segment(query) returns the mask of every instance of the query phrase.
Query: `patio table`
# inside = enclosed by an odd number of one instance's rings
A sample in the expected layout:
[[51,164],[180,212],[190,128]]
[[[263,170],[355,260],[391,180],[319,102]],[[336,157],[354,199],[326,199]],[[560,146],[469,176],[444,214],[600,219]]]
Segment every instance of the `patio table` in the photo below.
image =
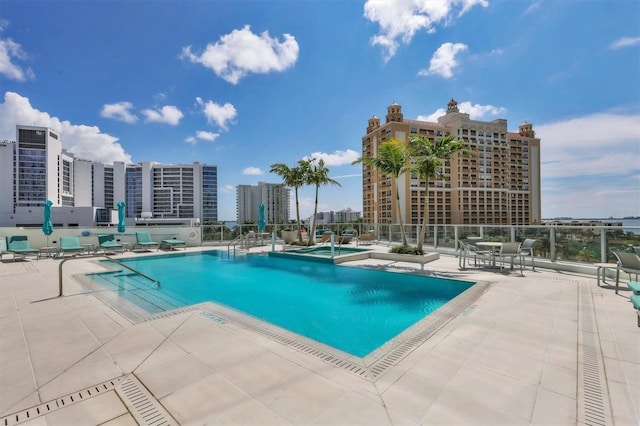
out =
[[491,253],[491,267],[495,267],[496,265],[495,260],[495,256],[496,252],[499,252],[501,248],[503,243],[501,242],[476,241],[478,242],[473,242],[472,244],[478,247],[485,248],[489,249]]

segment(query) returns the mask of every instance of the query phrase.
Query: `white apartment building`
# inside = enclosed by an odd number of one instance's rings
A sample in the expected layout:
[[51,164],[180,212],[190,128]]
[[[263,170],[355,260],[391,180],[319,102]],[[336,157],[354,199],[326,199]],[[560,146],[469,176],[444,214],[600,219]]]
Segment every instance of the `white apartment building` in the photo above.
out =
[[318,212],[316,216],[317,225],[324,225],[332,223],[349,223],[359,221],[363,214],[359,211],[355,211],[350,208],[347,208],[342,210],[336,211]]
[[57,227],[90,226],[113,223],[118,201],[125,201],[127,222],[131,224],[137,221],[175,223],[179,222],[208,223],[217,221],[217,166],[201,163],[170,165],[147,162],[136,164],[126,164],[122,162],[107,164],[80,159],[63,150],[59,135],[49,128],[17,125],[15,141],[0,141],[0,226],[38,226],[42,223],[44,199],[52,200],[52,220]]
[[250,223],[257,223],[259,219],[259,205],[262,203],[265,207],[265,217],[266,223],[277,224],[289,223],[290,213],[290,189],[281,184],[276,184],[263,182],[259,182],[257,186],[245,185],[238,185],[236,189],[237,195],[237,224]]

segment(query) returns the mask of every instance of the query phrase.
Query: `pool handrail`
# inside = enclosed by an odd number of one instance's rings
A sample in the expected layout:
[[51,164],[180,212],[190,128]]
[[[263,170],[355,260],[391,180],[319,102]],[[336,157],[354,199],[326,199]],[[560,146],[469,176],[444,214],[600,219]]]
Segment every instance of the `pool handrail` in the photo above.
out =
[[[100,257],[105,258],[149,280],[160,285],[160,282],[137,270],[128,266],[123,263],[104,254],[94,254],[88,258],[93,258]],[[85,260],[89,257],[72,257],[63,259],[60,263],[58,269],[59,287],[59,292],[58,297],[63,297],[63,276],[62,272],[63,268],[63,264],[71,260],[78,260],[82,259]]]
[[243,239],[244,236],[242,234],[231,240],[227,246],[228,254],[230,254],[230,249],[233,244],[234,253],[233,251],[234,257],[236,254],[236,247],[238,243],[242,243]]

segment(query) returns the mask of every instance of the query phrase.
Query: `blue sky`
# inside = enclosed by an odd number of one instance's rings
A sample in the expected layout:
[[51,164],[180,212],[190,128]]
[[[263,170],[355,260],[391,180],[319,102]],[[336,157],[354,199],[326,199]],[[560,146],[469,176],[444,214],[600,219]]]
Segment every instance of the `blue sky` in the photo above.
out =
[[[542,216],[598,217],[640,215],[640,4],[637,0],[545,1],[445,0],[366,1],[338,0],[302,1],[54,1],[4,0],[0,4],[0,139],[15,139],[15,124],[50,126],[61,133],[64,146],[78,157],[101,161],[155,161],[169,164],[199,161],[219,166],[219,220],[235,220],[235,185],[281,181],[268,170],[273,162],[292,164],[306,156],[323,157],[341,188],[327,187],[320,190],[320,210],[361,209],[361,168],[350,163],[360,155],[361,140],[371,115],[384,116],[390,103],[401,103],[405,118],[435,120],[452,97],[458,101],[461,110],[480,120],[507,119],[512,132],[525,120],[532,123],[542,141]],[[313,189],[301,190],[302,216],[313,212]]]

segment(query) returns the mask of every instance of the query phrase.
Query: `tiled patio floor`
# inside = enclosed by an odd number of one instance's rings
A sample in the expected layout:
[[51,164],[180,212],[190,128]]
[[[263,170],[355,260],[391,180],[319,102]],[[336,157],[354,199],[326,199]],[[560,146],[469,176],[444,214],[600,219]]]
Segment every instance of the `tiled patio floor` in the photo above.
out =
[[[395,362],[378,378],[363,377],[231,321],[225,321],[198,308],[133,324],[78,285],[71,275],[97,270],[89,259],[65,263],[64,297],[58,297],[58,259],[45,259],[20,262],[0,261],[0,425],[133,425],[137,424],[338,425],[414,425],[418,424],[505,425],[640,425],[640,332],[626,286],[616,295],[611,287],[597,287],[595,278],[541,269],[507,273],[470,268],[460,272],[456,257],[441,254],[441,258],[425,266],[425,273],[493,283],[490,288],[462,313],[444,325],[432,337]],[[420,265],[368,260],[348,264],[420,272]]]

